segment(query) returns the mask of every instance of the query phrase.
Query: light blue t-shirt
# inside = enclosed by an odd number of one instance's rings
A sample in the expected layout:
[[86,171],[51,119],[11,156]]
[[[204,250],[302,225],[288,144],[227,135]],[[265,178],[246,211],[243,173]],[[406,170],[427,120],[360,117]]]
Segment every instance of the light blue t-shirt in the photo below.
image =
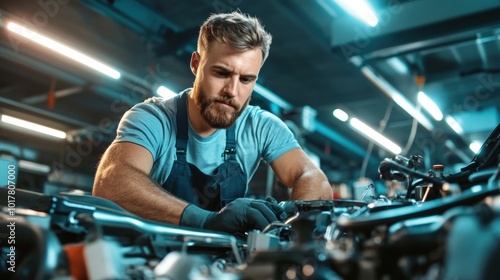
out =
[[[117,129],[117,136],[113,142],[133,142],[149,150],[153,157],[154,164],[149,176],[161,186],[166,182],[176,157],[176,115],[177,111],[175,98],[166,99],[154,97],[136,105],[124,114]],[[248,105],[236,122],[236,158],[247,178],[247,184],[255,173],[261,159],[270,164],[286,152],[299,147],[299,144],[290,130],[278,117],[256,106]],[[202,137],[195,132],[189,123],[188,138],[187,161],[195,165],[205,174],[213,174],[217,167],[224,161],[223,154],[226,144],[226,129],[219,129],[209,137]],[[185,94],[189,93],[189,89],[181,93]]]

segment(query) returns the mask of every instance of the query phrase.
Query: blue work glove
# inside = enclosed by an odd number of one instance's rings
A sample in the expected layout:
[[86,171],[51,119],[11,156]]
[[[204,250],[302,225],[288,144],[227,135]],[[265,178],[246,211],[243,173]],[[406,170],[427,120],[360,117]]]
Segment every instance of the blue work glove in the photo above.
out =
[[233,234],[236,233],[243,233],[253,229],[263,230],[270,223],[277,221],[282,212],[282,210],[275,201],[245,198],[238,198],[228,204],[218,212],[212,212],[204,210],[192,204],[188,205],[184,211],[181,220],[181,225],[200,228],[217,231],[225,232]]

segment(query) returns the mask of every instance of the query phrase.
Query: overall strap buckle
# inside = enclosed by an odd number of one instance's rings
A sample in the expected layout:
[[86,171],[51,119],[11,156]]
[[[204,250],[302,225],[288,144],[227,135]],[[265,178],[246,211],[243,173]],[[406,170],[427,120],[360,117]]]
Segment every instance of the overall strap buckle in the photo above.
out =
[[234,148],[227,148],[223,151],[225,152],[220,156],[223,156],[225,161],[226,160],[229,159],[231,156],[232,155],[236,154],[236,149]]

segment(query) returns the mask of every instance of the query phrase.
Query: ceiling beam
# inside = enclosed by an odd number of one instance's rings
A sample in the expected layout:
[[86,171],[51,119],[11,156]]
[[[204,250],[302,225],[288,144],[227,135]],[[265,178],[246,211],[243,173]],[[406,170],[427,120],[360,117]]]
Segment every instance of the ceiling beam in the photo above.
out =
[[[70,72],[59,68],[34,58],[15,51],[0,44],[0,57],[33,69],[46,74],[50,76],[54,76],[71,84],[82,87],[92,82],[80,77],[76,74]],[[143,100],[137,100],[128,95],[124,94],[108,87],[102,86],[93,88],[95,92],[111,100],[119,100],[130,105],[132,105]]]
[[493,27],[497,28],[500,24],[500,19],[498,15],[500,11],[500,1],[476,1],[472,6],[468,0],[443,1],[421,0],[391,6],[378,12],[385,15],[380,20],[379,25],[373,28],[368,27],[350,17],[335,19],[332,25],[331,47],[334,52],[346,58],[360,55],[365,60],[381,59],[440,45],[447,45],[451,43],[466,40],[476,39],[477,34],[489,30]]
[[54,120],[57,120],[62,122],[65,124],[80,127],[95,127],[92,124],[68,117],[67,116],[50,111],[38,108],[38,107],[26,104],[6,98],[0,97],[0,104],[2,103],[21,110],[35,113],[35,114],[48,117]]
[[[83,88],[84,87],[77,86],[76,87],[72,87],[64,89],[59,90],[54,92],[54,97],[56,98],[60,98],[75,94],[82,92]],[[37,95],[22,99],[21,103],[30,104],[35,104],[41,102],[45,102],[47,99],[47,92]]]

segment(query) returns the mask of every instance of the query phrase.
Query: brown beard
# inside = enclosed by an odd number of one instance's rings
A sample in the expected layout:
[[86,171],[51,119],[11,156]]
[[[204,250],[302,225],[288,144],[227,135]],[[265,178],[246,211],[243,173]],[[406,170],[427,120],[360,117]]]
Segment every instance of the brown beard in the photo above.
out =
[[[198,88],[199,92],[193,96],[195,96],[195,102],[199,109],[203,118],[211,127],[219,129],[220,128],[228,128],[232,126],[236,120],[242,113],[246,107],[249,104],[250,96],[245,103],[241,106],[235,103],[234,99],[228,98],[224,96],[215,97],[211,98],[206,98],[206,96],[200,88]],[[233,107],[233,109],[224,108],[220,109],[215,109],[214,106],[215,102],[222,102],[229,105]],[[229,117],[227,116],[229,112]]]

